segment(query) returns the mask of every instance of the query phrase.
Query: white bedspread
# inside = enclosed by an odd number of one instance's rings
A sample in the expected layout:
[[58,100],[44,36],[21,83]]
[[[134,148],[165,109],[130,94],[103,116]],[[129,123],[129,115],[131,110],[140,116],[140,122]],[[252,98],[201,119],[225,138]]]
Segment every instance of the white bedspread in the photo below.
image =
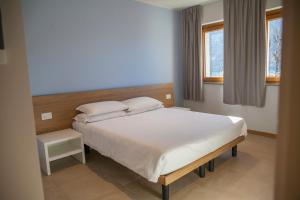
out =
[[122,117],[96,122],[86,124],[78,122],[73,123],[74,129],[82,133],[83,137],[84,143],[88,145],[102,154],[111,158],[152,182],[157,182],[160,175],[168,174],[190,163],[228,143],[239,136],[247,134],[247,128],[243,119],[237,117],[225,116],[168,108],[164,108],[156,110],[129,116]]

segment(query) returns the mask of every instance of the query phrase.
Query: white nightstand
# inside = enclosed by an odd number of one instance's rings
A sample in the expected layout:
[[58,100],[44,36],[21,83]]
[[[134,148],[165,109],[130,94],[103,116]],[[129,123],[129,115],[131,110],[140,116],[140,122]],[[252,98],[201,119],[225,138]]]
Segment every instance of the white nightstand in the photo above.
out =
[[191,108],[181,107],[172,107],[170,108],[177,109],[186,110],[187,111],[191,111]]
[[39,154],[40,164],[42,169],[47,175],[51,175],[50,162],[59,159],[69,156],[72,156],[81,162],[85,164],[85,160],[84,147],[81,134],[72,129],[67,129],[63,130],[57,131],[39,135],[38,134],[37,139]]

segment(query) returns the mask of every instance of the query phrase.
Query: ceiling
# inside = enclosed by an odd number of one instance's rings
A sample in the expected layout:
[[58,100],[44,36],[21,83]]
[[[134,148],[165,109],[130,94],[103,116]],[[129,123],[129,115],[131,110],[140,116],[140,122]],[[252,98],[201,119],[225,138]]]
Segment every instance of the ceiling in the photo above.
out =
[[217,0],[135,0],[137,1],[149,4],[160,7],[171,9],[181,9],[189,7],[196,5],[204,5],[209,3],[219,1]]

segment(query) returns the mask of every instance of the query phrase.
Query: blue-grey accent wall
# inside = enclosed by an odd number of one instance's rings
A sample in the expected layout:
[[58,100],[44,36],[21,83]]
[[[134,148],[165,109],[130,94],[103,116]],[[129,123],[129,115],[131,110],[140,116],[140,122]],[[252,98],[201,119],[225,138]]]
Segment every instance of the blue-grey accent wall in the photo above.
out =
[[156,7],[130,0],[23,0],[23,10],[30,74],[32,95],[40,95],[67,92],[142,85],[174,82],[177,100],[177,104],[182,104],[182,78],[181,39],[181,18],[179,12]]

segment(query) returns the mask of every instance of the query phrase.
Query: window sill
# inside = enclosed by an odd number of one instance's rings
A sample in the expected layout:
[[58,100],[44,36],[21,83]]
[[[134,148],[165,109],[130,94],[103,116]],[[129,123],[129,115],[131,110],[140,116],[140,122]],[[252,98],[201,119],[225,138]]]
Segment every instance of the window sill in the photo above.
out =
[[[222,85],[225,83],[221,82],[213,82],[205,81],[202,83],[212,85]],[[268,83],[267,81],[266,86],[280,86],[280,82],[276,83]]]
[[267,81],[266,86],[280,86],[280,82],[268,82]]
[[223,85],[225,83],[221,82],[213,82],[205,81],[202,83],[206,84],[219,85]]
[[203,79],[204,83],[212,83],[215,84],[213,83],[219,84],[223,84],[224,80],[223,82],[223,77],[204,77]]
[[276,84],[280,83],[280,77],[266,77],[266,83],[271,84]]

